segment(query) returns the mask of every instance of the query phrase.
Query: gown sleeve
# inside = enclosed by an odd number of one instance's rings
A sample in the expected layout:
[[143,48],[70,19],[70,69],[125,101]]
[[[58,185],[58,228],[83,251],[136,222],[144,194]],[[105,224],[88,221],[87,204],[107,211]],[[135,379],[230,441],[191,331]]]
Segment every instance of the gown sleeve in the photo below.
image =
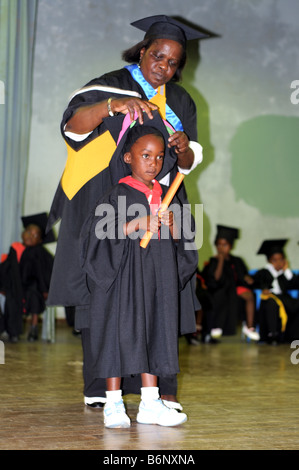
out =
[[223,273],[219,280],[216,280],[214,275],[217,267],[218,261],[216,257],[211,257],[208,262],[204,267],[202,273],[202,275],[205,281],[206,285],[209,290],[213,292],[220,288],[222,288],[225,284],[225,279],[223,275]]
[[117,211],[117,191],[115,190],[99,200],[95,210],[85,221],[82,228],[80,236],[80,256],[81,266],[94,283],[100,287],[103,291],[107,292],[115,280],[121,265],[126,243],[126,238],[122,231],[122,226],[125,221]]
[[290,276],[292,277],[286,277],[285,273],[281,274],[278,278],[278,280],[280,287],[283,292],[287,292],[289,290],[297,290],[299,287],[298,283],[298,279],[294,274],[292,275],[290,270]]
[[[195,241],[195,222],[190,210],[189,204],[182,205],[179,199],[175,196],[169,209],[173,211],[175,220],[179,228],[180,234],[179,240],[176,244],[176,251],[178,271],[179,291],[183,290],[187,283],[192,277],[196,271],[198,264],[198,253]],[[163,188],[165,193],[167,188]]]

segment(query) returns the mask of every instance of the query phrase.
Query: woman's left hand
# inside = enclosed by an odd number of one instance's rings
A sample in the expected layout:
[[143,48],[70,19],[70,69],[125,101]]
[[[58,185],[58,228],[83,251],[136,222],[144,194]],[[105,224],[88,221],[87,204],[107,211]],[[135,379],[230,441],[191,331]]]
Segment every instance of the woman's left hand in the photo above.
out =
[[191,168],[194,160],[194,155],[193,151],[189,146],[189,140],[187,136],[184,132],[180,131],[176,131],[174,134],[169,137],[168,142],[168,146],[169,148],[173,147],[175,152],[177,155],[177,163],[180,168],[187,169]]
[[175,147],[175,149],[174,149],[177,154],[181,153],[185,153],[189,148],[189,140],[187,136],[184,132],[180,131],[176,131],[174,134],[169,137],[168,141],[168,145],[171,149],[171,147]]

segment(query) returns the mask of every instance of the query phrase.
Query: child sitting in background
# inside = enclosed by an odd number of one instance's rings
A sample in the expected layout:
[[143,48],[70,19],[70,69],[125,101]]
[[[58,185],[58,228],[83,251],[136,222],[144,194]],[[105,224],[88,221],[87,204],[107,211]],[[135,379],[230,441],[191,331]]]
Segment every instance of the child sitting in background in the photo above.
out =
[[277,344],[284,341],[289,342],[299,338],[299,299],[293,298],[288,291],[299,288],[298,277],[294,275],[290,268],[283,249],[287,241],[286,239],[279,240],[265,240],[257,253],[265,255],[268,261],[264,268],[258,270],[254,276],[254,287],[262,290],[261,301],[259,312],[259,319],[261,340],[271,344]]
[[4,314],[2,318],[2,322],[1,331],[7,333],[11,342],[17,342],[23,331],[23,315],[31,315],[31,327],[28,336],[28,341],[36,341],[38,338],[38,315],[44,312],[49,286],[53,263],[53,256],[44,248],[43,243],[47,243],[54,240],[54,236],[51,231],[45,239],[43,230],[47,217],[45,213],[32,216],[22,218],[25,229],[22,233],[22,242],[14,242],[11,246],[8,255],[2,257],[3,261],[1,264],[1,291],[5,298],[5,303]]
[[245,304],[245,311],[246,323],[242,326],[242,331],[246,336],[255,341],[260,339],[259,334],[255,329],[255,298],[252,289],[253,279],[249,276],[248,271],[243,260],[239,257],[232,255],[232,251],[234,242],[239,236],[239,230],[235,228],[218,225],[215,244],[218,253],[214,257],[210,258],[209,263],[203,268],[202,274],[209,292],[212,301],[213,319],[214,324],[211,330],[211,336],[217,338],[223,334],[235,334],[235,329],[239,318],[240,304],[239,299],[242,299]]

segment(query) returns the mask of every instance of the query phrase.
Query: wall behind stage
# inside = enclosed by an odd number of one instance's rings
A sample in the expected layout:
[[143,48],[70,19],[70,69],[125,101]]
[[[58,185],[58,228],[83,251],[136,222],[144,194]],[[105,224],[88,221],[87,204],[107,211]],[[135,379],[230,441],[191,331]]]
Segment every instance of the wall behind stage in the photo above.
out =
[[[189,60],[185,69],[183,85],[192,95],[198,107],[198,126],[199,140],[204,148],[204,161],[186,180],[190,203],[203,203],[203,244],[199,251],[200,267],[214,252],[213,242],[217,223],[240,228],[241,236],[235,246],[234,253],[243,257],[249,268],[260,268],[266,260],[255,254],[262,240],[270,238],[290,238],[286,250],[292,268],[299,269],[299,215],[298,211],[299,137],[299,88],[296,82],[299,78],[298,27],[299,6],[297,0],[248,0],[244,2],[233,0],[164,0],[148,0],[141,2],[134,0],[39,0],[34,66],[33,109],[31,129],[30,158],[24,207],[24,215],[49,210],[54,193],[66,162],[66,147],[61,137],[59,127],[63,111],[72,92],[91,79],[105,72],[125,65],[120,59],[121,51],[142,40],[143,34],[128,24],[132,21],[153,14],[181,15],[187,19],[219,34],[218,38],[202,41],[199,48],[192,44],[189,50]],[[55,244],[49,247],[54,253]]]

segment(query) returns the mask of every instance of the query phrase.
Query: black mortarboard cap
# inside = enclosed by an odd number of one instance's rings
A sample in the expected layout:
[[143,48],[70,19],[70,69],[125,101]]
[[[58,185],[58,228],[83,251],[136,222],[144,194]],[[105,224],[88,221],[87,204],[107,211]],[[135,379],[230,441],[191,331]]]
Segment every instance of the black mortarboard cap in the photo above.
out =
[[162,38],[175,40],[185,46],[186,41],[194,39],[203,39],[211,37],[211,34],[205,31],[201,28],[176,19],[165,15],[155,15],[132,22],[131,25],[145,32],[144,39],[152,38],[153,39],[162,39]]
[[45,244],[55,242],[56,240],[53,230],[50,230],[50,231],[46,233],[46,229],[48,220],[48,216],[46,212],[42,213],[40,213],[32,215],[24,216],[21,217],[24,228],[25,228],[32,224],[36,225],[41,228],[42,234],[42,243]]
[[232,246],[234,242],[239,236],[239,229],[231,227],[221,225],[217,225],[217,232],[215,242],[220,238],[223,238],[226,239]]
[[284,254],[283,248],[288,240],[289,239],[272,239],[270,240],[264,240],[262,244],[257,253],[258,254],[264,254],[268,258],[272,255],[278,253]]

